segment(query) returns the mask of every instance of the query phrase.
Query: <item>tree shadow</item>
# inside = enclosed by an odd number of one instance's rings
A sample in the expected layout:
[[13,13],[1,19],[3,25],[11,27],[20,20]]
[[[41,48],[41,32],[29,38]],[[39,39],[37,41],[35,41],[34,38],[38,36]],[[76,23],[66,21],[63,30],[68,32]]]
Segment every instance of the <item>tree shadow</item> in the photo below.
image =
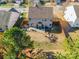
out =
[[69,31],[70,32],[74,32],[78,30],[79,30],[79,28],[77,27],[74,28],[73,26]]

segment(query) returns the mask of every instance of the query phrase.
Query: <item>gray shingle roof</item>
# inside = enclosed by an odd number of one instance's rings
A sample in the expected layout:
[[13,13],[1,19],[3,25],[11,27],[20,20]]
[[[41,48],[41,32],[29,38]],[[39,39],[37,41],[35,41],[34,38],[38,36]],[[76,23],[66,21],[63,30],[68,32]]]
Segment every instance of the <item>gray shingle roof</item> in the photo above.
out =
[[32,18],[52,18],[53,16],[53,8],[51,7],[30,7],[29,10],[29,17]]
[[15,12],[20,13],[14,8],[12,8],[8,11],[13,12]]
[[[15,23],[17,20],[19,16],[19,13],[13,12],[4,11],[0,11],[0,28],[3,28],[1,29],[6,30],[7,27],[8,29],[12,27]],[[12,21],[16,20],[15,21],[15,22]],[[9,27],[9,25],[10,25],[10,26]]]
[[74,5],[74,9],[76,13],[76,16],[79,17],[79,5]]
[[4,30],[6,27],[9,21],[10,13],[10,12],[9,12],[4,11],[0,12],[0,27]]

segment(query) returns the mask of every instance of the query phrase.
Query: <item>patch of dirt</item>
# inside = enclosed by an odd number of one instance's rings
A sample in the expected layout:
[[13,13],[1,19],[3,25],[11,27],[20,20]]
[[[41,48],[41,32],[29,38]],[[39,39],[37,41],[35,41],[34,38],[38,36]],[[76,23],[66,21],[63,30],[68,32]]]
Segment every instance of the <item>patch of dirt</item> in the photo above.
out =
[[74,39],[78,39],[79,35],[79,30],[76,30],[72,32],[69,32],[70,37],[74,40]]
[[[31,31],[27,32],[27,34],[31,36],[31,40],[38,42],[39,43],[40,42],[44,43],[42,42],[46,42],[50,43],[50,40],[46,37],[44,37],[48,34],[47,33],[43,33]],[[57,53],[59,49],[59,52],[63,50],[62,44],[65,38],[65,36],[63,32],[62,33],[56,34],[54,33],[57,37],[58,38],[57,41],[58,42],[52,43],[52,45],[51,49],[48,50],[50,51],[55,51],[56,52],[57,50]],[[45,48],[49,48],[48,46]],[[41,48],[40,46],[39,48]],[[44,49],[44,48],[43,47],[43,49]]]
[[29,31],[28,34],[29,35],[31,36],[31,40],[33,40],[39,42],[49,42],[49,40],[46,36],[45,38],[46,34],[46,33],[35,32],[33,31]]

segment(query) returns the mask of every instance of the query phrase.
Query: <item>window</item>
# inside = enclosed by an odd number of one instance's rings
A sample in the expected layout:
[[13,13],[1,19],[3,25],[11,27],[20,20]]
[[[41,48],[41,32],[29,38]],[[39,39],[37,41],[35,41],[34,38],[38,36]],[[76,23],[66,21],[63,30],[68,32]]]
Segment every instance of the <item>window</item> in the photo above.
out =
[[43,18],[42,21],[44,20]]
[[48,21],[46,19],[43,21]]
[[42,21],[47,21],[47,19],[42,19]]
[[33,23],[30,25],[33,26]]
[[78,24],[79,23],[75,24],[78,25]]
[[52,24],[49,24],[49,26],[52,26]]

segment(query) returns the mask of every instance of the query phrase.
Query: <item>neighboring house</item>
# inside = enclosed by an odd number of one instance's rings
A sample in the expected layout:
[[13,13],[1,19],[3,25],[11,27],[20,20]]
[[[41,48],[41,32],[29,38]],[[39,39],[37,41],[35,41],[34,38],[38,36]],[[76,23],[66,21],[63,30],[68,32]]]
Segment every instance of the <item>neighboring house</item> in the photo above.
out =
[[28,1],[32,3],[32,6],[41,6],[45,3],[51,0],[30,0]]
[[0,10],[0,32],[2,30],[3,31],[7,29],[8,29],[12,28],[15,24],[19,17],[19,13],[13,10],[7,11]]
[[18,4],[20,4],[24,1],[22,0],[16,0],[14,1]]
[[69,0],[54,0],[56,4],[60,5],[59,4],[61,5],[63,2],[71,1]]
[[20,4],[25,0],[0,0],[0,3],[6,2],[11,3],[16,2],[14,3]]
[[69,0],[72,2],[79,2],[79,0]]
[[68,21],[72,28],[73,27],[79,27],[79,5],[74,5],[72,6],[68,6],[65,11],[64,13],[65,13],[64,17],[66,20],[67,21]]
[[32,5],[33,6],[39,5],[39,2],[41,1],[37,0],[28,0],[28,3]]
[[30,7],[29,10],[29,26],[32,27],[45,30],[50,29],[52,26],[53,12],[53,8],[51,7],[38,7],[40,8],[36,7]]
[[56,2],[55,0],[56,4],[60,4],[61,2],[61,0],[56,0]]
[[6,0],[0,0],[0,3],[6,2]]
[[17,9],[13,8],[12,8],[8,11],[11,12],[15,12],[19,13],[19,11]]

